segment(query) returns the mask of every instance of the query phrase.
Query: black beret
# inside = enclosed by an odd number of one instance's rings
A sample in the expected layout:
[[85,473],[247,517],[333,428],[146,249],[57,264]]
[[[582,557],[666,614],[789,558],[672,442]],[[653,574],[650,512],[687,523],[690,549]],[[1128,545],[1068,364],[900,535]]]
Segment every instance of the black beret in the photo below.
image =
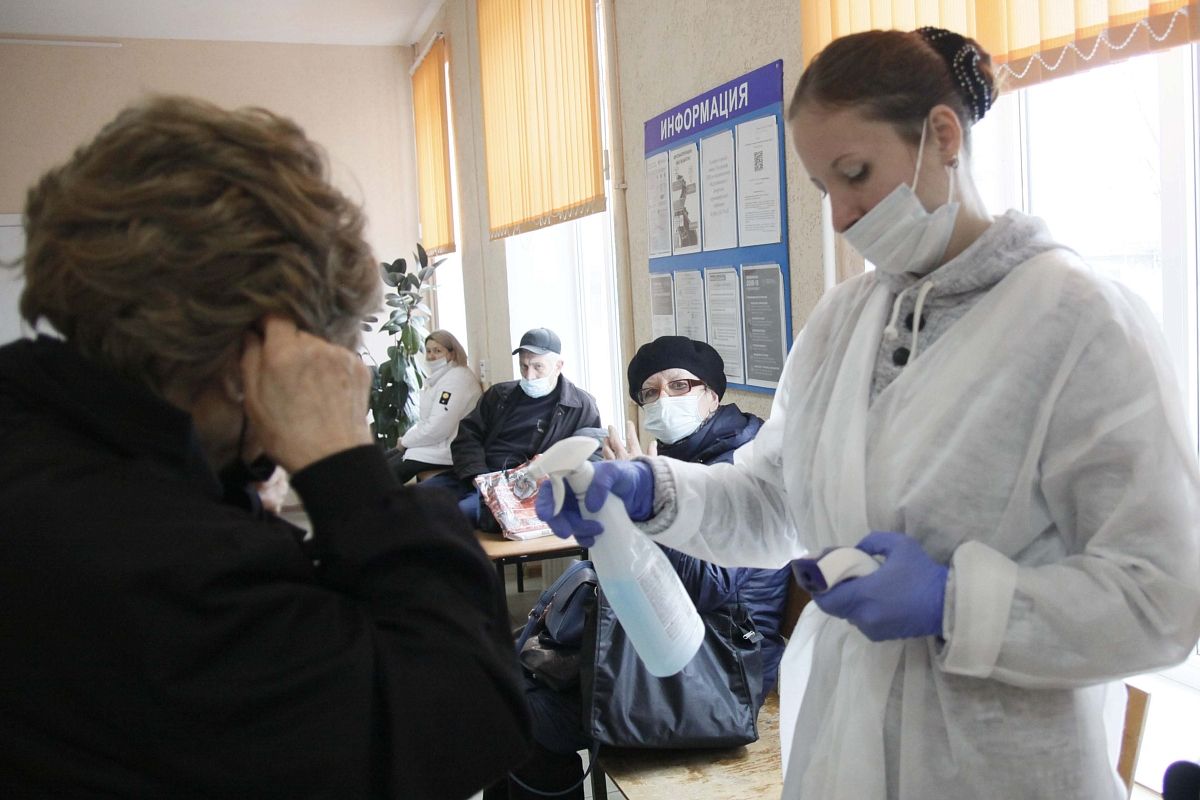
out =
[[684,336],[662,336],[640,347],[628,365],[627,375],[630,396],[637,403],[637,395],[646,379],[659,372],[675,368],[688,370],[702,380],[721,398],[726,388],[723,359],[715,349],[705,342],[694,340]]

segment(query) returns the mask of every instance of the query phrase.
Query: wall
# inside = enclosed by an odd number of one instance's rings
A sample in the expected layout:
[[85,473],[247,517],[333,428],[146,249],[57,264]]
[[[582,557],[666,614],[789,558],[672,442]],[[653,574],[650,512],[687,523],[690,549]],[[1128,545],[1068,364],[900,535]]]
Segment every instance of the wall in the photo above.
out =
[[[643,122],[699,93],[782,57],[784,62],[784,106],[801,73],[800,3],[795,0],[728,0],[719,3],[690,0],[612,0],[615,10],[617,60],[620,85],[620,117],[623,134],[628,230],[629,272],[635,345],[651,339]],[[787,141],[788,223],[793,332],[797,334],[824,289],[819,199]],[[737,402],[743,409],[767,416],[771,395],[731,391],[725,400]]]
[[[626,211],[627,228],[618,223],[617,254],[622,315],[626,315],[625,360],[651,336],[647,250],[643,121],[705,90],[779,58],[783,58],[785,101],[801,73],[799,4],[792,0],[731,0],[719,3],[690,0],[604,0],[610,13],[618,95],[614,115],[622,150],[611,159],[619,182],[622,161],[627,185],[623,198],[613,198],[613,212]],[[503,241],[489,241],[478,69],[478,42],[475,0],[448,0],[417,44],[419,50],[437,31],[446,36],[450,61],[450,85],[457,151],[462,234],[460,242],[469,325],[467,346],[473,361],[486,358],[489,382],[512,377],[508,319],[507,276]],[[788,211],[793,327],[797,333],[824,290],[819,197],[803,172],[788,142],[787,151]],[[770,411],[770,394],[731,391],[726,399],[764,416]]]
[[111,40],[120,47],[102,47],[7,43],[0,38],[0,213],[20,213],[28,186],[48,168],[67,159],[75,147],[91,138],[120,108],[149,93],[182,93],[198,96],[224,106],[259,105],[294,119],[328,151],[335,184],[351,197],[363,203],[369,218],[368,238],[382,260],[410,254],[418,237],[410,81],[411,48],[149,40]]

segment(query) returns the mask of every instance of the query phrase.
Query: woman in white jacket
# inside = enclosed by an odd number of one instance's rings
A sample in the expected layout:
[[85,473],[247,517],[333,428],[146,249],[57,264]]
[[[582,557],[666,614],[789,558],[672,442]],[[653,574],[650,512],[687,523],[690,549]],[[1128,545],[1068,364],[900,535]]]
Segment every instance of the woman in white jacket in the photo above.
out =
[[402,484],[427,471],[443,472],[452,466],[450,445],[457,433],[460,420],[474,409],[482,393],[481,383],[469,367],[465,351],[455,336],[446,330],[435,330],[426,337],[425,346],[427,376],[419,397],[419,421],[402,436],[395,455],[402,455],[402,461],[393,456],[388,459]]
[[[795,149],[815,186],[829,197],[835,228],[877,268],[827,292],[792,349],[767,424],[730,464],[706,467],[665,459],[600,463],[584,504],[595,510],[613,492],[658,542],[708,561],[767,568],[834,546],[854,546],[882,560],[879,569],[816,594],[797,626],[781,667],[782,706],[796,709],[794,725],[784,732],[785,797],[824,800],[894,798],[1119,798],[1125,795],[1113,768],[1117,749],[1104,712],[1122,677],[1179,663],[1200,636],[1200,479],[1175,381],[1156,322],[1136,295],[1094,274],[1038,220],[1013,211],[994,218],[984,208],[967,167],[969,130],[993,102],[990,58],[975,42],[943,29],[875,31],[837,39],[809,63],[788,109]],[[538,511],[561,534],[572,529],[585,547],[601,529],[569,500],[557,517],[544,491]]]

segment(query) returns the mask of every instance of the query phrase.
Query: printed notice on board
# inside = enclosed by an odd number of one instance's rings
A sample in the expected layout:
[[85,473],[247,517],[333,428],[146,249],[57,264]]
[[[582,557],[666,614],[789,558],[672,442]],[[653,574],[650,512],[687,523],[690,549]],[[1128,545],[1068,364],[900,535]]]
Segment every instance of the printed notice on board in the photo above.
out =
[[779,264],[742,265],[742,288],[746,365],[746,384],[769,388],[777,387],[786,360],[787,348],[784,308],[784,286],[781,268]]
[[670,195],[673,229],[673,253],[677,255],[701,251],[701,247],[698,146],[694,143],[670,151]]
[[780,180],[778,150],[778,132],[776,116],[772,115],[751,120],[737,125],[737,203],[740,247],[763,244],[772,244],[781,241]]
[[676,333],[700,341],[707,341],[704,287],[703,276],[699,270],[679,270],[674,273],[675,287]]
[[668,335],[675,335],[674,290],[672,274],[654,274],[650,275],[651,295],[651,316],[652,338]]
[[669,167],[668,153],[664,152],[647,159],[647,222],[649,258],[670,256],[672,252],[672,219],[668,177]]
[[734,169],[734,137],[731,129],[700,140],[701,175],[701,196],[703,247],[705,251],[724,249],[736,247],[738,243],[736,192]]
[[708,342],[721,356],[725,365],[725,374],[728,380],[737,383],[745,383],[745,373],[743,361],[740,290],[737,271],[730,266],[704,269],[704,282],[708,315]]

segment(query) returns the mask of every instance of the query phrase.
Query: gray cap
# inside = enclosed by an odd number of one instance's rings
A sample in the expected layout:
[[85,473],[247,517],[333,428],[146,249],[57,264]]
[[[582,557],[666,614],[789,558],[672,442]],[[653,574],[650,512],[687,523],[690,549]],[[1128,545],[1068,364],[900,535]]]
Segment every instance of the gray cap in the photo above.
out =
[[512,351],[513,356],[523,350],[539,355],[550,353],[561,354],[561,343],[559,338],[554,332],[547,328],[536,328],[528,331],[523,335],[517,348]]

